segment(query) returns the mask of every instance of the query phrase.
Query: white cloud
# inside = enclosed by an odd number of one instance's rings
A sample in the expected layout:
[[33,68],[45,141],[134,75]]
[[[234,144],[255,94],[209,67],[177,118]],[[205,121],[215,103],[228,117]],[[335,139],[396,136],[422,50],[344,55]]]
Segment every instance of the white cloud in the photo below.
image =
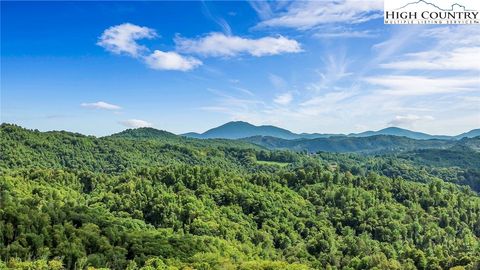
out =
[[377,76],[364,78],[367,82],[380,87],[380,92],[386,94],[400,96],[415,96],[428,95],[452,93],[475,91],[480,84],[480,77],[476,76],[466,77],[433,77],[401,75],[387,75],[383,76]]
[[112,104],[101,101],[97,101],[99,102],[89,103],[81,103],[82,108],[83,107],[97,109],[113,110],[117,110],[121,109],[121,107],[117,105]]
[[285,12],[282,12],[268,16],[269,9],[265,7],[254,7],[260,17],[266,19],[259,24],[258,27],[286,27],[304,30],[313,28],[319,25],[333,23],[360,23],[381,17],[383,9],[383,0],[373,0],[369,1],[359,0],[340,0],[338,1],[294,1],[287,7]]
[[119,54],[124,53],[131,56],[136,57],[140,55],[143,52],[147,50],[147,48],[141,45],[136,42],[137,40],[146,38],[150,39],[157,36],[156,31],[147,27],[143,27],[129,23],[124,23],[119,25],[113,26],[105,30],[98,40],[97,45],[101,46],[107,50],[114,53]]
[[144,62],[150,68],[158,70],[168,70],[189,71],[203,64],[201,61],[195,58],[181,55],[174,51],[167,52],[156,50],[152,53],[150,53],[149,49],[135,42],[140,39],[157,37],[155,30],[128,23],[124,23],[116,26],[113,26],[105,30],[96,44],[103,47],[108,51],[118,54],[122,54],[123,53]]
[[480,70],[480,47],[462,47],[458,48],[455,48],[450,51],[425,51],[406,54],[403,60],[394,61],[387,63],[381,64],[381,67],[392,69],[415,70]]
[[203,64],[201,61],[195,58],[191,57],[183,56],[175,52],[164,52],[159,50],[155,50],[152,54],[149,55],[144,58],[145,62],[150,68],[160,70],[173,70],[186,71],[191,70]]
[[434,117],[429,115],[425,116],[421,116],[413,114],[410,114],[406,115],[399,115],[395,116],[395,118],[388,123],[389,125],[396,126],[403,126],[410,127],[414,126],[417,122],[430,121],[434,120]]
[[[404,97],[431,96],[424,102],[423,106],[434,102],[430,99],[434,94],[438,97],[446,97],[450,100],[461,93],[474,93],[479,90],[480,80],[478,73],[480,66],[480,39],[478,35],[480,31],[474,27],[455,26],[441,27],[435,27],[419,26],[406,32],[402,30],[387,41],[377,44],[373,47],[379,53],[367,66],[371,68],[376,66],[393,71],[395,75],[380,75],[365,77],[365,81],[377,87],[375,93],[389,96],[393,95],[397,98]],[[418,44],[429,48],[426,50],[418,50]],[[409,52],[396,55],[402,49]],[[435,104],[440,106],[440,102],[436,100]],[[433,109],[437,111],[442,107],[437,107]],[[447,106],[452,108],[452,103]],[[447,73],[444,71],[456,71]]]
[[[378,55],[375,59],[375,64],[379,63],[381,68],[394,69],[405,71],[412,70],[452,70],[475,71],[480,69],[480,31],[477,27],[463,26],[430,27],[424,26],[418,26],[411,29],[406,29],[399,32],[390,39],[381,43],[375,45],[372,47],[378,51]],[[392,52],[397,52],[402,48],[408,48],[409,44],[413,49],[427,47],[428,49],[410,52],[395,56]]]
[[187,53],[193,53],[205,56],[222,57],[222,56],[229,57],[245,54],[249,54],[257,57],[269,55],[274,55],[286,53],[297,53],[302,51],[300,44],[296,41],[282,36],[270,37],[264,37],[257,39],[252,39],[235,36],[228,36],[222,33],[211,33],[206,36],[195,39],[190,39],[179,37],[175,39],[177,50]]
[[318,32],[314,34],[313,33],[313,37],[318,38],[372,38],[377,36],[377,34],[369,30],[355,31],[357,30],[342,30],[340,31],[332,31]]
[[293,99],[293,97],[291,93],[286,93],[276,96],[276,98],[274,100],[275,103],[282,105],[286,105],[290,104]]
[[152,127],[153,125],[153,124],[143,120],[135,119],[130,119],[128,120],[120,121],[119,123],[124,126],[131,128],[149,127]]

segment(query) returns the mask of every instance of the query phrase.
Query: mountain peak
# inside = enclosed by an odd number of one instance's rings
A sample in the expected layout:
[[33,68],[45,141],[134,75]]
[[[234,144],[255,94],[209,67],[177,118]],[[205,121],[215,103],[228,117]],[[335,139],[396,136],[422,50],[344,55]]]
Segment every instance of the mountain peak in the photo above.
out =
[[211,129],[201,134],[190,133],[182,134],[187,137],[204,138],[216,138],[237,139],[255,136],[270,136],[287,139],[294,139],[299,138],[299,135],[293,133],[285,129],[273,126],[269,126],[265,125],[257,126],[247,122],[243,121],[232,121]]
[[392,126],[390,127],[389,127],[379,130],[380,131],[410,131],[408,130],[403,128]]

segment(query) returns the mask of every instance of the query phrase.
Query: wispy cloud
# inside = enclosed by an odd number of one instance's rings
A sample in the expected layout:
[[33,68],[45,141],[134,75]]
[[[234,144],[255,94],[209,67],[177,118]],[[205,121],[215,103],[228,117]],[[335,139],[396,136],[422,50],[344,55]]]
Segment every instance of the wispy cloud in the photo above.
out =
[[[479,90],[480,80],[478,73],[480,69],[480,39],[478,35],[480,31],[474,27],[456,26],[447,27],[417,27],[407,36],[411,36],[414,32],[418,42],[427,44],[428,50],[418,50],[416,46],[412,47],[409,52],[405,52],[401,54],[393,54],[398,48],[398,38],[392,38],[380,44],[374,46],[379,53],[375,60],[379,67],[389,72],[391,74],[368,76],[365,81],[377,87],[379,91],[385,94],[399,96],[422,96],[426,95],[472,93]],[[407,39],[400,38],[402,44]],[[391,51],[385,54],[385,50]]]
[[204,56],[223,57],[231,57],[243,54],[247,54],[258,57],[262,56],[282,54],[285,53],[297,53],[302,51],[300,44],[295,40],[281,36],[269,37],[264,37],[257,39],[253,39],[236,36],[229,36],[222,33],[218,33],[214,32],[202,37],[190,39],[177,36],[175,40],[177,50],[186,53],[192,53]]
[[313,34],[313,37],[318,38],[370,38],[377,37],[378,34],[370,30],[355,30],[349,29],[337,30],[331,29],[333,30],[323,31],[318,31],[317,33]]
[[101,101],[97,101],[99,102],[89,103],[82,103],[80,104],[82,107],[95,109],[114,110],[120,110],[121,108],[120,106],[116,105]]
[[[429,45],[427,50],[418,50],[400,55],[389,61],[381,64],[382,68],[405,70],[453,70],[476,71],[480,70],[480,31],[477,27],[459,26],[444,26],[446,27],[424,28],[420,28],[419,36],[423,37],[423,40],[428,40],[434,42]],[[383,50],[380,44],[376,46]]]
[[365,79],[368,83],[379,86],[379,92],[382,93],[397,96],[416,96],[440,94],[464,92],[474,91],[477,90],[480,83],[480,77],[476,76],[468,77],[431,77],[412,75],[413,76],[405,75],[386,75],[384,76],[366,77]]
[[226,20],[220,17],[214,16],[210,10],[206,2],[203,1],[201,2],[202,6],[202,10],[206,17],[210,18],[213,21],[219,26],[226,35],[232,35],[232,31],[230,26]]
[[383,0],[364,1],[360,0],[340,0],[338,1],[296,1],[292,2],[286,7],[286,11],[269,15],[269,10],[264,4],[260,5],[252,5],[259,17],[265,19],[256,27],[282,27],[295,28],[301,30],[310,29],[322,24],[339,23],[346,23],[353,24],[365,22],[382,16],[383,6]]
[[220,113],[228,115],[232,120],[238,120],[249,121],[256,122],[251,120],[253,119],[258,120],[258,113],[265,109],[267,105],[262,101],[252,96],[248,97],[239,97],[232,94],[227,94],[226,92],[214,89],[209,88],[208,91],[214,95],[213,102],[215,103],[212,105],[200,107],[201,110]]
[[269,2],[265,1],[249,1],[250,6],[253,8],[259,17],[260,19],[265,20],[270,19],[273,15],[274,14],[272,10],[272,8]]
[[307,89],[314,92],[319,92],[325,90],[332,90],[336,88],[345,78],[349,77],[354,74],[348,70],[349,68],[350,61],[344,51],[339,49],[337,53],[331,53],[326,56],[323,60],[323,64],[321,69],[316,71],[320,78],[317,82],[311,83],[307,86]]
[[450,51],[424,51],[406,54],[401,60],[394,61],[381,64],[382,68],[409,70],[480,70],[480,47],[462,47],[458,48],[454,48]]
[[231,87],[234,89],[239,91],[240,92],[250,96],[255,96],[255,94],[251,91],[245,88],[239,87]]
[[124,126],[126,127],[133,128],[148,127],[152,127],[153,125],[153,124],[143,120],[135,119],[131,119],[127,120],[121,121],[119,123]]
[[289,93],[284,93],[276,96],[274,100],[274,102],[280,105],[287,105],[291,103],[293,99],[293,95],[292,94],[288,92]]

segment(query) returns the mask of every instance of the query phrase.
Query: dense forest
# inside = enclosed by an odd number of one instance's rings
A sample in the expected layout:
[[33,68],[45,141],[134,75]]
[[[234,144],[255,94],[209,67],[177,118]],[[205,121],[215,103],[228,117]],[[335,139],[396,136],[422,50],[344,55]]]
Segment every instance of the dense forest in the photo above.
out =
[[455,145],[407,149],[372,155],[353,153],[308,152],[285,150],[272,150],[240,140],[195,139],[147,128],[128,130],[111,136],[99,138],[66,132],[41,132],[3,123],[0,128],[0,257],[0,269],[249,269],[456,269],[480,269],[480,199],[478,137]]

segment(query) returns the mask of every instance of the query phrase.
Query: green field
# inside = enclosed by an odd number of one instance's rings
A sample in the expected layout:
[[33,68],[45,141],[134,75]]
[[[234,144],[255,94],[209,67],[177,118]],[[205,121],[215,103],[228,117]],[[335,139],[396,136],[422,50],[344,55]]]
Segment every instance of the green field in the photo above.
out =
[[276,166],[285,167],[289,165],[291,163],[285,162],[268,161],[257,160],[256,162],[259,164],[263,165]]

